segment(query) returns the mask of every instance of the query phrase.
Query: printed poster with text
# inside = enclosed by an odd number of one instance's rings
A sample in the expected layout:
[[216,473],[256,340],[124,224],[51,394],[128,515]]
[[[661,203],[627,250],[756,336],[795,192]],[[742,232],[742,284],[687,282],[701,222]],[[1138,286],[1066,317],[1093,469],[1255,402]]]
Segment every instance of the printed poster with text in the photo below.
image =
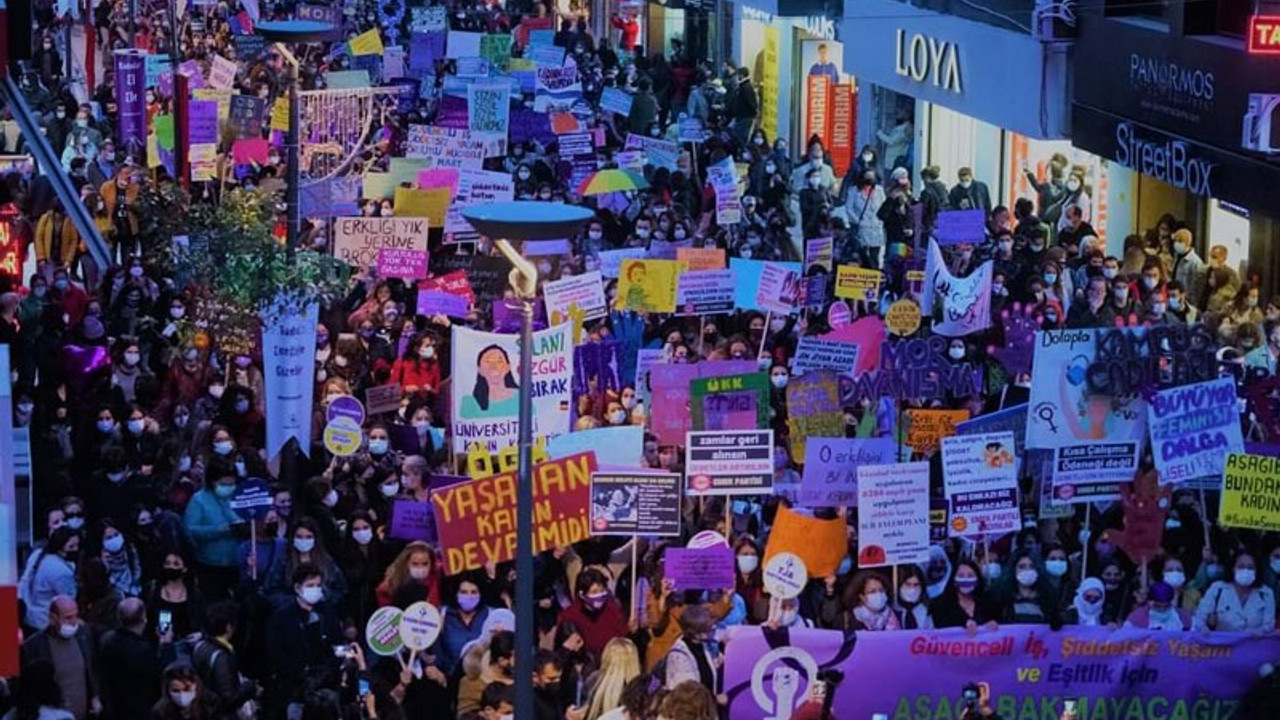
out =
[[1148,422],[1154,462],[1162,483],[1179,483],[1210,477],[1214,482],[1223,475],[1224,465],[1228,453],[1243,453],[1244,447],[1235,380],[1229,377],[1155,392],[1148,404]]
[[929,462],[912,462],[899,464],[861,465],[857,469],[858,527],[858,564],[860,568],[928,562],[930,541],[929,524]]
[[1226,457],[1221,496],[1220,522],[1224,527],[1243,528],[1272,532],[1280,531],[1280,458],[1269,457],[1239,453],[1230,453]]
[[1072,487],[1131,481],[1136,473],[1147,429],[1147,404],[1138,392],[1117,397],[1102,391],[1090,378],[1092,373],[1108,372],[1106,358],[1098,363],[1098,329],[1071,329],[1036,333],[1025,447],[1054,451],[1052,467],[1055,491],[1062,500],[1071,500]]
[[[453,386],[451,416],[454,451],[464,454],[473,443],[485,446],[494,453],[517,442],[519,427],[519,336],[476,331],[455,325],[452,332],[452,368]],[[573,366],[572,332],[568,322],[534,333],[532,351],[533,363],[532,372],[533,436],[548,438],[569,432]]]
[[687,433],[686,456],[687,495],[693,497],[715,495],[770,494],[774,477],[773,460],[773,430],[757,431],[692,431]]
[[950,536],[957,537],[985,536],[990,538],[1021,529],[1014,436],[1010,431],[978,435],[955,436],[942,439],[942,466],[946,492],[949,502]]

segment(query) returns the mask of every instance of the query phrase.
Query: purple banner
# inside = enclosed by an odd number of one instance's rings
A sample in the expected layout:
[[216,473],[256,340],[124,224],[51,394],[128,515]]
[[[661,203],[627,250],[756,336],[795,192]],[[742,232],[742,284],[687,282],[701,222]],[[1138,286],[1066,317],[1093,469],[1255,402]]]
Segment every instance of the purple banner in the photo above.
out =
[[1280,655],[1280,634],[1248,635],[1241,633],[1192,633],[1069,627],[1055,633],[1043,626],[1008,626],[971,636],[961,629],[921,633],[909,631],[862,632],[848,635],[832,630],[804,629],[769,631],[754,627],[738,627],[726,647],[724,692],[731,698],[728,716],[736,720],[788,718],[809,695],[811,685],[819,670],[842,669],[846,681],[835,690],[832,718],[870,718],[879,713],[892,718],[937,719],[964,716],[963,687],[972,681],[989,683],[992,708],[1000,718],[1034,720],[1059,720],[1065,699],[1075,700],[1078,718],[1131,718],[1139,720],[1249,717],[1236,706],[1257,681],[1259,667]]
[[444,58],[447,35],[447,30],[434,30],[426,32],[414,32],[410,34],[408,66],[412,70],[430,72],[434,70],[434,63],[436,59]]
[[188,122],[189,142],[193,144],[218,143],[218,102],[214,100],[188,100]]
[[419,540],[434,543],[438,542],[438,535],[434,515],[430,503],[406,499],[393,499],[388,535],[393,539],[405,541],[415,541]]
[[672,581],[677,591],[688,590],[714,590],[734,587],[735,560],[732,549],[726,546],[695,549],[674,547],[667,549],[664,555],[663,567],[664,577]]
[[439,127],[458,129],[468,129],[469,117],[467,98],[444,94],[441,98],[435,124]]
[[[520,331],[522,309],[519,304],[514,301],[510,304],[501,300],[492,304],[493,326],[493,331],[500,333],[511,333]],[[534,303],[533,326],[534,330],[541,330],[549,327],[543,298],[537,298]]]
[[122,144],[136,152],[144,150],[146,146],[146,106],[144,93],[146,82],[146,55],[140,51],[127,50],[114,53],[115,89],[117,108],[117,135]]

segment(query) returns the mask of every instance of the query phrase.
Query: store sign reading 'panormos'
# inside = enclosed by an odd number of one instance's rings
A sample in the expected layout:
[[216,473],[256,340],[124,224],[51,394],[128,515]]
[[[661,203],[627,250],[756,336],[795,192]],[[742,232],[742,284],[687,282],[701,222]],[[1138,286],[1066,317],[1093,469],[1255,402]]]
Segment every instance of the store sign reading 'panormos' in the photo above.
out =
[[1207,160],[1193,155],[1194,146],[1188,143],[1163,136],[1156,138],[1143,137],[1135,124],[1122,122],[1116,125],[1115,138],[1117,146],[1115,160],[1120,164],[1181,189],[1206,197],[1212,196],[1211,175],[1215,165]]
[[905,30],[898,29],[896,35],[896,47],[895,70],[898,75],[945,90],[959,94],[962,90],[961,70],[958,44],[926,36],[920,33],[914,33],[908,37]]

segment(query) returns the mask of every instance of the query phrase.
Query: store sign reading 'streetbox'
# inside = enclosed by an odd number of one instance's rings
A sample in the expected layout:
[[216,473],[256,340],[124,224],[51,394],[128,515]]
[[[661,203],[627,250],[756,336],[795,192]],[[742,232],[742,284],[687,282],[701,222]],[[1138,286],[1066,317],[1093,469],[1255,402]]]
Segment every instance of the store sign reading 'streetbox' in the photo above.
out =
[[1193,156],[1194,145],[1163,136],[1154,139],[1142,136],[1136,126],[1128,122],[1122,122],[1116,125],[1115,139],[1117,147],[1115,159],[1119,164],[1183,190],[1205,197],[1212,197],[1211,178],[1214,164],[1205,159]]
[[927,37],[921,33],[914,33],[908,37],[905,30],[898,29],[896,35],[896,55],[895,70],[898,75],[945,90],[959,94],[962,90],[961,73],[958,44],[948,41],[942,41],[932,37]]

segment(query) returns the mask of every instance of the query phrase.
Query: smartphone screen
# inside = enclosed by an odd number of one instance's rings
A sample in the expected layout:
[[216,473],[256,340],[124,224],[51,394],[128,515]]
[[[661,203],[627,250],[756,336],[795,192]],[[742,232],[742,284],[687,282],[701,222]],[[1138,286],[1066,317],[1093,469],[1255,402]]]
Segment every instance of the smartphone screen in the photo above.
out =
[[172,613],[168,610],[160,610],[158,617],[158,630],[162,633],[168,632],[170,630],[172,623]]
[[370,691],[368,679],[363,678],[358,679],[358,693],[360,697],[367,695]]
[[1066,699],[1064,702],[1064,712],[1070,714],[1076,714],[1077,701],[1074,699]]

